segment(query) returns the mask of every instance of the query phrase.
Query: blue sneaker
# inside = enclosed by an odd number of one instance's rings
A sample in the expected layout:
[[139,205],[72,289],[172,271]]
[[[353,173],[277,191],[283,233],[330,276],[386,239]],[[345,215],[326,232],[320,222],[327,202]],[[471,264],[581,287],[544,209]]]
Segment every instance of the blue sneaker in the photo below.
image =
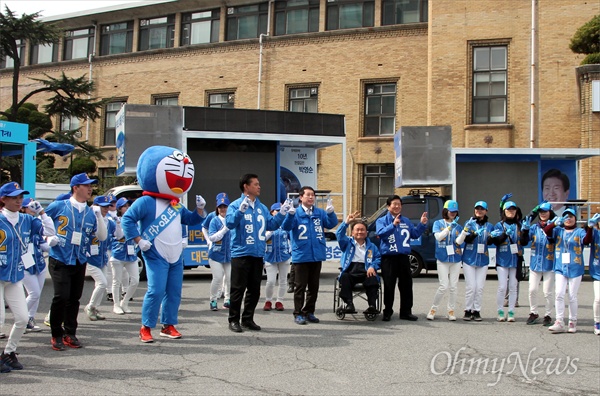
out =
[[225,300],[225,301],[223,305],[224,308],[230,308],[230,300],[229,299]]
[[306,319],[303,315],[299,315],[295,317],[295,323],[301,325],[305,325],[307,324]]
[[306,318],[309,322],[314,323],[318,323],[321,321],[312,313],[308,313]]
[[210,302],[210,309],[213,311],[217,311],[218,309],[217,302],[213,300],[211,301]]

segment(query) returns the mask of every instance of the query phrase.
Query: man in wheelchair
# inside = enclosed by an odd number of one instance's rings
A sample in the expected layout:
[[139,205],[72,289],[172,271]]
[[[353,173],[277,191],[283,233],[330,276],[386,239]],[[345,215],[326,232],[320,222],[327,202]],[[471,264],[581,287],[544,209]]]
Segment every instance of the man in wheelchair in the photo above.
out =
[[[348,215],[347,219],[338,228],[336,232],[338,243],[342,251],[341,262],[341,272],[339,276],[340,291],[339,295],[346,305],[345,310],[346,313],[356,313],[353,303],[353,288],[357,283],[362,283],[366,291],[369,308],[363,314],[375,315],[379,313],[377,306],[377,302],[379,286],[379,278],[377,274],[380,264],[380,254],[377,246],[367,239],[367,225],[365,221],[361,219],[356,220],[359,216],[359,211]],[[346,231],[350,224],[352,238],[346,235]]]

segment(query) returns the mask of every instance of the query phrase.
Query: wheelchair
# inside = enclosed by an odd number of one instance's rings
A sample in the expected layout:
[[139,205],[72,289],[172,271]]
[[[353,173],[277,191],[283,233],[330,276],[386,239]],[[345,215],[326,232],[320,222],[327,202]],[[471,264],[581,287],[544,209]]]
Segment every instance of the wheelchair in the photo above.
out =
[[[340,294],[341,289],[338,277],[336,277],[334,281],[333,306],[333,310],[338,320],[343,320],[347,314],[354,316],[358,314],[358,312],[349,313],[345,311],[346,307],[339,294]],[[376,305],[377,313],[370,313],[364,312],[363,315],[367,321],[375,321],[377,317],[381,312],[382,292],[382,283],[380,278],[378,285]],[[358,298],[364,301],[368,301],[366,294],[366,291],[362,283],[359,283],[354,286],[352,292],[353,300],[354,304]]]

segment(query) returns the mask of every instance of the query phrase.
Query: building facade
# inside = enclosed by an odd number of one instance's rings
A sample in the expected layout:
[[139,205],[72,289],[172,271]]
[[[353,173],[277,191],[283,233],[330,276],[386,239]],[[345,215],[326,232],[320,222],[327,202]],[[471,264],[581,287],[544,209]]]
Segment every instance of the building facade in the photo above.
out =
[[[584,56],[572,53],[568,45],[576,29],[600,12],[600,0],[293,0],[289,1],[201,0],[179,0],[134,7],[128,5],[81,14],[46,18],[47,23],[58,23],[65,32],[64,38],[53,46],[33,46],[22,42],[21,95],[38,87],[32,79],[64,73],[73,77],[88,75],[96,84],[95,98],[111,98],[98,122],[87,124],[85,120],[57,119],[54,124],[69,130],[80,125],[83,139],[106,150],[107,160],[98,164],[100,176],[114,174],[114,117],[123,103],[192,106],[209,106],[316,112],[346,115],[347,169],[350,209],[370,214],[394,191],[394,133],[401,126],[451,126],[453,148],[598,148],[600,153],[600,113],[591,113],[590,91],[576,70]],[[318,153],[318,189],[341,191],[340,150],[321,149]],[[581,161],[580,169],[579,198],[600,202],[600,158]],[[11,59],[0,62],[0,102],[11,103]],[[41,105],[44,97],[34,96]]]

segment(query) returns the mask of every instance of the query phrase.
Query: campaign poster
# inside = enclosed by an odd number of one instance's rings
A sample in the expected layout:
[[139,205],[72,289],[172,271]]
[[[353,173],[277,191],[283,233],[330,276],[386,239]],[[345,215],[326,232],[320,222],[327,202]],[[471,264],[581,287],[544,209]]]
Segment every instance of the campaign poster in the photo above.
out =
[[[565,202],[577,199],[578,190],[577,177],[577,164],[575,160],[541,160],[539,170],[539,197],[540,201],[545,200],[549,202]],[[561,214],[565,207],[564,204],[557,203],[553,205],[554,213]]]
[[317,190],[316,167],[316,149],[304,147],[280,147],[280,153],[279,157],[280,163],[280,185],[279,189],[280,203],[286,199],[288,193],[298,193],[302,186],[310,186]]

